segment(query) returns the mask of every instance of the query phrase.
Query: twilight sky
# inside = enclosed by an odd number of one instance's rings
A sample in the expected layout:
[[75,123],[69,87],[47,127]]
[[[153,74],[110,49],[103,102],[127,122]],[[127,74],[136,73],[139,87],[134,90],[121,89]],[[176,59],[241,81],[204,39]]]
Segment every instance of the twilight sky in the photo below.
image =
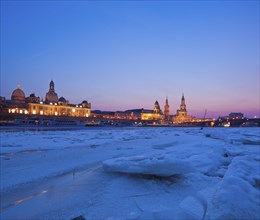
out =
[[92,103],[92,109],[111,110],[123,110],[137,108],[143,108],[152,109],[154,102],[158,100],[162,109],[168,94],[171,114],[175,114],[180,104],[182,92],[185,94],[188,114],[195,116],[202,117],[206,108],[210,117],[216,117],[230,113],[231,111],[242,112],[247,116],[259,115],[259,1],[143,1],[115,2],[67,1],[1,1],[1,95],[9,99],[18,82],[27,96],[34,92],[36,96],[45,97],[52,79],[55,83],[55,89],[59,97],[63,96],[72,103],[78,103],[85,99]]

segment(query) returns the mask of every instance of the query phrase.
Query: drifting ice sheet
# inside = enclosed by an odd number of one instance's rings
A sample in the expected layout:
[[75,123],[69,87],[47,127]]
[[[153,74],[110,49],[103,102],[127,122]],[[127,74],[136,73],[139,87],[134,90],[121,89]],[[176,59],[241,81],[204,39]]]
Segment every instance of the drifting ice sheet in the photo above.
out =
[[158,176],[167,177],[178,174],[183,174],[188,173],[193,171],[193,169],[189,162],[175,158],[170,155],[144,155],[142,156],[122,157],[105,161],[103,163],[103,167],[105,171],[114,172],[133,174],[155,175]]

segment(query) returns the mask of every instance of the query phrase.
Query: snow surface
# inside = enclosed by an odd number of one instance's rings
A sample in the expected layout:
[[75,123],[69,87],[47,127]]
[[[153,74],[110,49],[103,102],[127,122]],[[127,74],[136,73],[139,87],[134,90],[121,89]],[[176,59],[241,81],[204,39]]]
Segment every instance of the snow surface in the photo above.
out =
[[201,130],[197,128],[92,128],[61,130],[50,129],[46,130],[29,130],[13,129],[0,131],[1,143],[0,154],[1,176],[0,219],[70,219],[81,215],[88,219],[260,219],[260,139],[259,128],[205,128]]

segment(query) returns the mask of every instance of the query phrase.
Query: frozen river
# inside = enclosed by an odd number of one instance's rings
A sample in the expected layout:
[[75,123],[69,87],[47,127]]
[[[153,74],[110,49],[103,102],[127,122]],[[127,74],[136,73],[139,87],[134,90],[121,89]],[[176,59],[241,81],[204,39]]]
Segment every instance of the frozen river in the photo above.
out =
[[0,130],[1,140],[0,156],[1,164],[1,179],[0,219],[70,219],[80,215],[88,219],[260,219],[260,139],[259,128],[205,128],[201,130],[197,128],[88,128],[73,130]]

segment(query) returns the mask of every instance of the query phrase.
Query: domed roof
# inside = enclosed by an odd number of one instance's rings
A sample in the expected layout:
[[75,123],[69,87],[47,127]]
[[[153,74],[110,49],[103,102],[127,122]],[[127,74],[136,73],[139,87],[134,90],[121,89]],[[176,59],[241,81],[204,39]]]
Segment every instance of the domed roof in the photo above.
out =
[[61,102],[66,102],[66,99],[64,97],[60,97],[58,101]]
[[81,104],[87,104],[89,103],[85,100],[81,102],[83,103]]
[[17,102],[25,102],[25,95],[22,89],[20,89],[20,84],[18,84],[18,88],[13,91],[11,98],[12,101]]
[[54,92],[48,92],[47,94],[46,92],[45,101],[48,102],[55,102],[53,103],[58,102],[58,97],[56,93]]
[[49,90],[46,94],[45,98],[45,102],[50,103],[50,102],[54,102],[54,103],[58,102],[58,96],[56,92],[55,94],[54,83],[51,79],[51,81],[49,85]]

